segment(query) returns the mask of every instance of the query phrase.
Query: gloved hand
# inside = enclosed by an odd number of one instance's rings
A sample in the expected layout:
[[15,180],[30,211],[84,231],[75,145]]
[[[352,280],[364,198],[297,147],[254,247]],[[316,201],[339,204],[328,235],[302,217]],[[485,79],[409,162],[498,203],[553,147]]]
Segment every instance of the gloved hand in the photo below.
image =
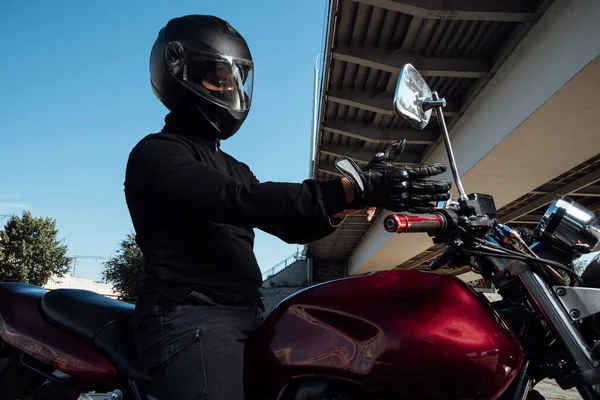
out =
[[443,163],[437,163],[413,167],[409,166],[395,166],[391,163],[403,150],[407,141],[403,140],[395,143],[384,152],[376,154],[362,171],[350,158],[340,158],[336,160],[335,166],[352,184],[355,190],[355,201],[349,206],[354,209],[361,209],[367,206],[372,207],[381,207],[394,212],[408,211],[416,213],[429,212],[434,207],[430,203],[436,201],[449,200],[451,184],[448,180],[423,180],[425,178],[442,173],[447,169]]

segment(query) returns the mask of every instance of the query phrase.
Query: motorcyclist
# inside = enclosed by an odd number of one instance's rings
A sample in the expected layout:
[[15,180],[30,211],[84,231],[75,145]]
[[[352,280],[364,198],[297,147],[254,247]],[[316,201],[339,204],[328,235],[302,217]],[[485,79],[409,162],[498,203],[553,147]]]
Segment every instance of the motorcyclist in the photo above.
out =
[[145,278],[132,320],[138,350],[147,373],[151,376],[159,399],[243,399],[243,344],[261,323],[263,310],[260,298],[261,273],[253,252],[254,227],[270,233],[289,243],[309,243],[332,233],[348,214],[367,206],[380,207],[396,211],[429,207],[429,202],[448,198],[450,183],[446,181],[423,181],[419,179],[444,172],[444,164],[415,167],[394,167],[390,161],[396,152],[377,156],[363,172],[356,166],[344,171],[345,178],[324,181],[309,179],[301,183],[259,183],[249,168],[220,149],[220,143],[238,131],[250,110],[253,88],[253,61],[246,41],[228,22],[214,16],[190,15],[170,20],[160,31],[151,51],[150,62],[151,85],[155,94],[169,110],[163,129],[142,139],[131,151],[126,170],[125,193],[137,240],[145,259]]

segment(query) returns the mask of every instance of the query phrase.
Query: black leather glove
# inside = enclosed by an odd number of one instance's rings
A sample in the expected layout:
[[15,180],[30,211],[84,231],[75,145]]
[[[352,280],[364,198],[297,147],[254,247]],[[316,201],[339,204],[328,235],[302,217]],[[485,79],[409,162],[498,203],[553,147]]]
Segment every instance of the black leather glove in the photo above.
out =
[[405,146],[405,139],[395,143],[384,152],[376,154],[362,171],[350,158],[340,158],[336,160],[335,166],[352,184],[355,190],[355,199],[350,208],[355,209],[361,209],[367,206],[372,207],[381,207],[394,212],[408,211],[416,213],[428,212],[434,207],[430,202],[448,200],[450,196],[451,183],[446,180],[423,180],[425,178],[442,173],[446,170],[446,166],[441,163],[411,167],[412,166],[395,166],[391,163],[403,150]]

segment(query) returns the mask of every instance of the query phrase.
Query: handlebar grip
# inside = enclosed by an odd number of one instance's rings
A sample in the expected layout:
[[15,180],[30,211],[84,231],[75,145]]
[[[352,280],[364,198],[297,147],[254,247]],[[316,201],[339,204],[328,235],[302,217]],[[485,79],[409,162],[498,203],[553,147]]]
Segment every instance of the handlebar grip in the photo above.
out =
[[391,233],[424,232],[429,233],[437,233],[445,230],[447,225],[445,216],[441,214],[436,213],[432,214],[411,215],[403,214],[392,214],[386,217],[384,221],[385,230]]

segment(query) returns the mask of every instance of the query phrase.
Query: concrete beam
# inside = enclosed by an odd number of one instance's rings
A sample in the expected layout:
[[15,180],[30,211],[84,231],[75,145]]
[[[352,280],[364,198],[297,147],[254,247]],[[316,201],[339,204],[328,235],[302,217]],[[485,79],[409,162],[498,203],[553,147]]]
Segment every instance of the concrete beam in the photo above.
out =
[[[489,0],[485,1],[455,0],[450,1],[444,0],[428,0],[426,3],[421,0],[351,0],[356,2],[382,8],[401,13],[407,14],[426,19],[457,20],[497,21],[516,22],[524,22],[535,20],[540,17],[535,13],[535,7],[530,5],[534,2],[529,1],[511,0]],[[430,7],[423,8],[424,3]]]
[[[462,116],[496,73],[535,24],[537,19],[519,24],[506,39],[498,51],[493,57],[491,69],[487,75],[477,80],[471,87],[462,101],[458,114]],[[543,0],[539,5],[536,11],[538,15],[543,15],[554,0]],[[433,144],[424,154],[424,159],[428,158],[438,145]],[[458,121],[458,117],[448,121],[448,130],[451,131]],[[439,139],[437,144],[442,143]],[[419,18],[414,16],[413,20]],[[534,3],[531,7],[535,7]]]
[[[335,177],[342,177],[341,173],[336,169],[333,163],[333,159],[327,162],[320,160],[316,168],[317,171],[329,174]],[[417,155],[413,155],[415,156],[405,157],[403,162],[395,162],[394,165],[419,165],[419,162],[415,161],[414,160],[417,160]],[[361,165],[366,163],[361,160],[355,160],[360,167]],[[334,152],[338,152],[338,148],[334,148]],[[408,162],[411,158],[413,159],[412,162]],[[345,151],[345,149],[341,149],[341,151]],[[402,157],[399,159],[402,160]]]
[[410,63],[418,69],[423,76],[455,77],[462,78],[480,78],[485,76],[489,72],[491,67],[490,63],[485,60],[475,59],[418,57],[405,52],[390,52],[379,50],[355,49],[348,47],[338,46],[332,51],[333,59],[363,66],[370,68],[376,69],[398,75],[402,66],[407,63]]
[[342,177],[341,173],[338,172],[336,168],[329,163],[321,162],[317,165],[317,171],[323,172],[338,177]]
[[[327,93],[327,101],[365,110],[383,115],[396,116],[396,115],[393,109],[393,94],[378,94],[356,91],[333,89]],[[445,108],[444,106],[444,116],[450,117],[455,115],[459,108],[456,103],[449,102]]]
[[408,144],[430,144],[435,142],[440,134],[438,129],[430,129],[421,131],[414,129],[383,129],[371,124],[363,126],[353,123],[334,121],[325,121],[323,130],[372,143],[391,143],[402,139],[406,139]]
[[[332,163],[328,163],[320,161],[318,165],[317,166],[317,171],[323,172],[338,177],[342,177],[341,173],[334,167]],[[402,165],[417,165],[420,163],[416,162],[413,162],[409,163],[402,163]]]
[[[580,196],[587,197],[600,197],[600,185],[590,185],[583,188],[583,187],[571,192],[565,194],[576,197]],[[559,183],[549,183],[544,185],[531,192],[537,194],[545,194],[554,192],[560,189],[563,185]]]
[[[322,153],[337,157],[348,157],[359,163],[368,163],[376,153],[365,148],[354,149],[344,146],[329,144],[323,144],[318,150]],[[402,165],[419,163],[421,160],[421,155],[413,153],[402,153],[397,159],[396,164],[402,164]]]
[[600,180],[600,170],[596,170],[580,178],[575,181],[555,190],[554,192],[549,193],[519,209],[499,218],[502,223],[507,223],[515,220],[531,212],[552,202],[557,195],[562,195],[567,194],[573,191],[584,189],[585,187],[593,184]]

